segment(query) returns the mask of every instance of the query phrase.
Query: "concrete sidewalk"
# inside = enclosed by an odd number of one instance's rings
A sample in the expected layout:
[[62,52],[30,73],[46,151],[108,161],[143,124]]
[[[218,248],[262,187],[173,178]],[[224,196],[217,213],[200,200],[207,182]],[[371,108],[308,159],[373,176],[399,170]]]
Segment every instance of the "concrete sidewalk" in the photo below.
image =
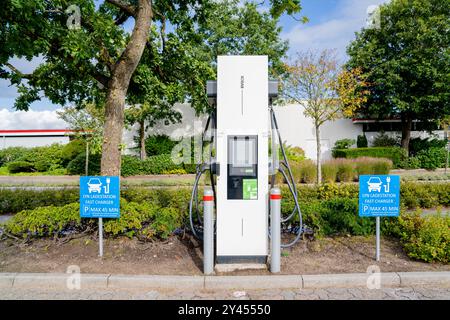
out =
[[0,289],[12,288],[16,289],[35,288],[58,288],[63,289],[79,282],[81,288],[116,289],[129,289],[133,288],[150,289],[184,290],[182,289],[197,290],[205,289],[218,290],[230,289],[239,290],[293,289],[355,288],[366,288],[371,284],[376,284],[377,280],[382,288],[408,287],[419,286],[450,287],[450,272],[395,272],[393,273],[374,273],[370,274],[362,273],[340,274],[304,275],[240,276],[179,276],[92,274],[36,273],[0,273]]

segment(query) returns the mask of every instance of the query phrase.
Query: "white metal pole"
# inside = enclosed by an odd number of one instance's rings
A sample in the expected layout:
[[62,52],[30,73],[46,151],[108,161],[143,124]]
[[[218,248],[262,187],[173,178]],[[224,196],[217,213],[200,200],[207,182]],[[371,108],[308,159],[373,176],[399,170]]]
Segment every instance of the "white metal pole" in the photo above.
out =
[[103,223],[102,218],[99,218],[99,256],[102,257],[103,257]]
[[208,275],[213,273],[214,267],[214,196],[213,191],[209,188],[204,188],[203,205],[204,210],[203,217],[204,226],[203,241],[203,256],[204,254],[203,262],[204,274]]
[[271,219],[270,223],[271,227],[271,259],[270,268],[272,273],[276,273],[280,272],[281,266],[281,229],[281,192],[279,188],[275,187],[270,190],[270,205]]
[[376,261],[380,261],[380,218],[378,215],[376,218]]

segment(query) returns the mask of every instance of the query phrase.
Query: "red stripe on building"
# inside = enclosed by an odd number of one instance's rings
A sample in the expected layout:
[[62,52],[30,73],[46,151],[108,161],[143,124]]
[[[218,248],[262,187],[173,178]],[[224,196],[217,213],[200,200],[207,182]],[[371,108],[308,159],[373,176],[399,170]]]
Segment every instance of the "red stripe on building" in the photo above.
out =
[[40,133],[69,133],[76,132],[76,130],[56,129],[33,129],[25,130],[22,129],[18,130],[0,130],[0,134],[5,134],[24,133],[35,133],[33,134]]

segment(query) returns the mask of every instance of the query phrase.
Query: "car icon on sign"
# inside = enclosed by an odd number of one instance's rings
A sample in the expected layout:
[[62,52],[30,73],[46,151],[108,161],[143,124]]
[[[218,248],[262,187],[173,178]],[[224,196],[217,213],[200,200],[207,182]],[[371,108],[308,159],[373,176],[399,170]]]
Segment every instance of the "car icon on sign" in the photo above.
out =
[[102,184],[100,180],[101,179],[96,178],[92,178],[88,181],[87,186],[88,184],[88,189],[89,193],[96,192],[101,193],[101,188]]
[[381,188],[382,182],[380,178],[378,177],[371,177],[368,181],[368,188],[369,192],[375,191],[380,192],[381,192]]

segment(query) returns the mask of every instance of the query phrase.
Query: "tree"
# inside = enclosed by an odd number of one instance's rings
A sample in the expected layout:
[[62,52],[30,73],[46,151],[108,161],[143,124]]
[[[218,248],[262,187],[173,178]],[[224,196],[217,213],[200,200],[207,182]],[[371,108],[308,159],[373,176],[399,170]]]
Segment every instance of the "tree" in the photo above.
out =
[[[53,102],[63,105],[70,103],[80,106],[93,101],[104,107],[105,113],[104,135],[102,145],[101,175],[119,175],[121,162],[120,147],[124,122],[124,106],[133,73],[138,66],[145,48],[149,46],[149,37],[152,23],[164,26],[169,23],[175,29],[182,30],[187,39],[196,39],[195,28],[205,21],[205,13],[218,1],[210,0],[107,0],[99,4],[92,0],[7,0],[2,2],[0,15],[0,78],[8,79],[17,86],[20,95],[15,104],[16,109],[27,110],[32,102],[40,99],[42,93]],[[273,17],[278,17],[284,13],[293,14],[301,9],[299,0],[270,0],[270,11]],[[25,58],[42,57],[44,61],[30,74],[25,74],[12,65],[9,60],[14,57]],[[124,24],[129,19],[134,20],[134,29],[130,32],[125,31]],[[199,79],[192,79],[190,84],[198,87],[197,92],[203,87],[203,83],[193,82]],[[155,58],[164,56],[165,52],[156,52]],[[187,61],[177,61],[185,67]]]
[[104,118],[104,110],[90,103],[81,108],[74,106],[67,106],[62,109],[63,110],[57,111],[58,117],[66,122],[71,130],[75,131],[75,137],[84,140],[86,143],[86,152],[85,169],[86,175],[88,175],[89,159],[89,155],[92,154],[96,155],[101,153],[103,136]]
[[146,137],[145,133],[148,128],[154,126],[158,120],[164,120],[166,125],[172,123],[176,123],[181,121],[181,114],[177,111],[173,110],[172,105],[165,105],[165,108],[160,105],[152,106],[150,103],[146,102],[143,104],[133,105],[126,109],[126,122],[132,125],[137,123],[139,127],[138,132],[138,136],[140,156],[140,160],[145,160],[147,156],[146,151],[145,143]]
[[395,0],[379,7],[379,27],[364,29],[356,35],[356,39],[350,44],[347,50],[350,58],[347,64],[348,68],[360,67],[367,78],[370,93],[367,103],[359,108],[356,113],[373,118],[397,117],[401,119],[402,127],[402,135],[401,146],[408,151],[412,125],[413,120],[420,120],[424,122],[434,122],[450,114],[450,77],[448,76],[450,68],[450,1],[434,0]]
[[345,115],[351,114],[354,110],[360,107],[366,100],[364,88],[366,84],[363,79],[361,72],[357,69],[349,71],[339,69],[337,61],[335,51],[331,50],[325,50],[318,54],[312,51],[297,53],[296,59],[287,66],[288,74],[283,84],[283,91],[284,95],[287,99],[299,104],[303,107],[305,116],[310,118],[314,121],[317,151],[317,183],[321,184],[321,155],[320,128],[325,122],[334,120]]
[[[280,39],[281,28],[277,25],[279,20],[268,13],[259,11],[257,4],[251,3],[239,4],[239,0],[228,0],[214,3],[205,15],[205,21],[196,28],[194,34],[183,29],[178,29],[168,32],[164,24],[157,27],[153,26],[151,41],[151,45],[147,45],[138,67],[131,81],[127,102],[132,105],[126,112],[127,123],[131,125],[137,123],[139,127],[140,155],[143,160],[146,155],[144,150],[145,138],[145,131],[152,126],[159,120],[164,120],[168,123],[173,123],[181,120],[181,114],[170,108],[177,102],[190,102],[199,114],[208,108],[204,87],[206,80],[214,78],[217,55],[235,54],[254,55],[260,54],[269,55],[269,70],[272,75],[276,76],[285,72],[282,60],[288,48],[287,42]],[[159,56],[157,52],[165,52]]]

